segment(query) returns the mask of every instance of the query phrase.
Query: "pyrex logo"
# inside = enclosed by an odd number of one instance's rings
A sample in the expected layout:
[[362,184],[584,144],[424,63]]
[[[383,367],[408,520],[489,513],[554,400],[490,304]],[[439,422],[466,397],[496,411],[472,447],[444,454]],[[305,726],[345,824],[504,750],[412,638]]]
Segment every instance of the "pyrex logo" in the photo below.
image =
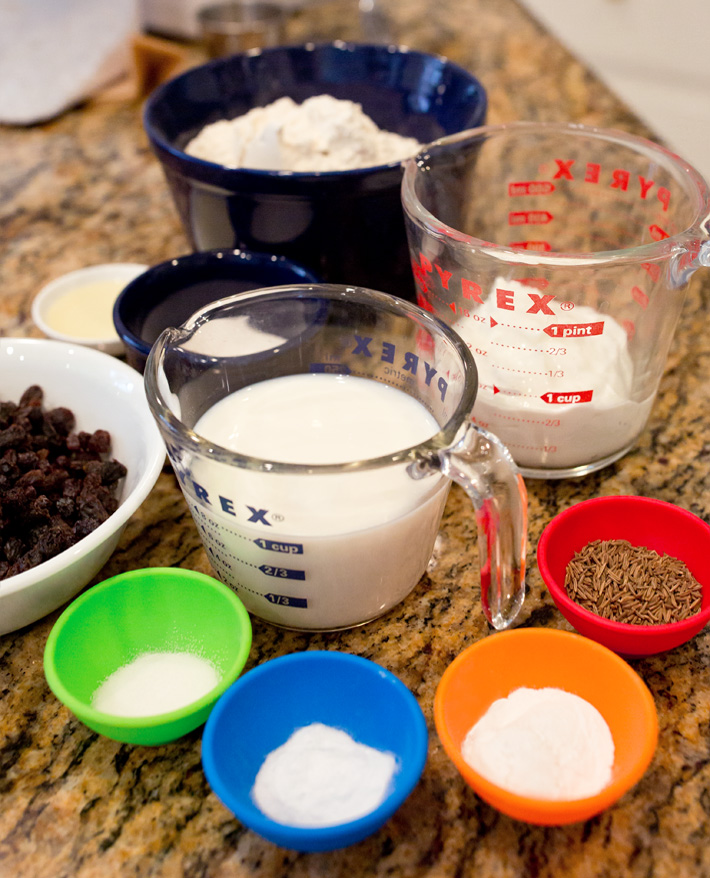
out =
[[[431,280],[438,280],[444,291],[455,292],[454,285],[458,286],[462,298],[477,304],[484,305],[483,292],[479,284],[465,277],[452,281],[453,273],[442,268],[436,261],[432,262],[420,251],[419,262],[414,261],[412,266],[415,279],[421,291],[426,294],[431,291]],[[556,295],[533,290],[526,290],[524,294],[502,288],[495,288],[493,302],[498,310],[509,312],[518,310],[530,314],[540,314],[552,316],[556,314],[551,305]],[[453,303],[449,306],[455,311],[457,307]],[[431,305],[428,310],[433,310]]]
[[[261,524],[268,527],[272,526],[270,522],[266,520],[268,509],[258,508],[245,503],[244,505],[249,514],[247,518],[247,523]],[[190,479],[195,496],[198,500],[206,505],[212,505],[210,499],[208,491],[193,479]],[[233,500],[222,495],[218,495],[218,500],[221,511],[236,517],[237,513]]]
[[[354,347],[351,354],[371,358],[377,356],[382,362],[399,366],[401,371],[416,376],[421,365],[424,375],[424,382],[427,387],[431,386],[432,381],[438,373],[436,368],[412,351],[405,351],[398,355],[396,344],[387,341],[377,342],[371,337],[354,334]],[[447,392],[448,382],[440,375],[435,384],[443,403]]]
[[[250,512],[250,516],[247,520],[252,523],[260,523],[267,526],[271,526],[270,522],[266,521],[265,515],[269,512],[265,509],[257,509],[247,504],[247,508]],[[220,496],[220,500],[225,499]]]
[[[191,493],[199,504],[210,507],[214,505],[210,493],[205,487],[195,480],[189,470],[184,468],[175,461],[179,459],[171,454],[171,458],[173,462],[173,468],[185,492]],[[244,514],[248,523],[272,527],[272,523],[266,519],[269,514],[269,509],[256,507],[248,504],[243,504]],[[233,500],[218,493],[216,501],[221,511],[236,518],[238,513]],[[168,452],[175,451],[172,447],[168,445]]]
[[[591,162],[580,164],[573,160],[554,159],[556,169],[552,179],[574,181],[582,174],[582,178],[585,183],[592,184],[606,185],[612,189],[617,189],[625,192],[630,191],[642,200],[646,200],[650,193],[654,192],[657,199],[660,203],[664,212],[668,211],[672,193],[664,186],[656,185],[655,181],[621,168],[615,168],[605,171],[599,163]],[[521,191],[509,194],[523,194]],[[514,186],[521,184],[510,184]]]

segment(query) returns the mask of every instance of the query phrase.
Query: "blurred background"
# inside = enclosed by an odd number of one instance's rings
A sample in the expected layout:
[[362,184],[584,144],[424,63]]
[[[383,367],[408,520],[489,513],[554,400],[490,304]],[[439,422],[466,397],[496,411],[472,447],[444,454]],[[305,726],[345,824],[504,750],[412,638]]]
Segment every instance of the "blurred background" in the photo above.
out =
[[[390,27],[388,0],[239,0],[231,5],[251,8],[252,24],[222,22],[223,29],[239,27],[241,44],[232,36],[207,35],[200,14],[213,0],[0,0],[0,123],[24,125],[44,121],[119,78],[129,68],[134,75],[130,87],[144,92],[191,60],[183,49],[198,46],[210,54],[281,41],[356,39],[372,42],[396,41],[397,27]],[[582,0],[517,0],[611,88],[663,141],[710,179],[710,2],[706,0]],[[338,14],[318,14],[325,5],[338,5]],[[458,24],[452,20],[445,25],[453,34]],[[141,45],[134,44],[137,32],[146,38]],[[331,21],[330,31],[314,27]],[[416,15],[417,4],[412,2],[411,15]]]
[[681,0],[675,3],[664,0],[583,0],[577,3],[566,0],[519,0],[536,18],[604,81],[644,121],[673,149],[710,179],[710,2],[706,0]]

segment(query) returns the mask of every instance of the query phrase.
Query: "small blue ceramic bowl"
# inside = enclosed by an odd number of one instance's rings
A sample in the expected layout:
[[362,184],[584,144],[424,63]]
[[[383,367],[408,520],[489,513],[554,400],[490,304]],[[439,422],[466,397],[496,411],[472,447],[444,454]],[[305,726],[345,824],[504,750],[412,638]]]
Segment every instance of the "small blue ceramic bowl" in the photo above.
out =
[[248,290],[290,284],[316,283],[320,280],[315,274],[283,257],[262,253],[252,253],[241,250],[216,250],[207,252],[188,254],[157,265],[144,272],[126,286],[115,302],[113,314],[114,325],[123,345],[128,363],[142,373],[151,347],[163,330],[168,327],[178,327],[197,311],[216,300]]
[[[202,763],[208,782],[220,800],[245,825],[264,838],[283,847],[300,851],[325,851],[352,845],[378,830],[402,804],[418,782],[426,762],[428,737],[424,716],[414,696],[396,676],[370,660],[337,651],[307,651],[273,659],[246,673],[221,697],[206,723],[202,744]],[[365,816],[348,823],[318,828],[292,827],[270,820],[255,804],[250,794],[257,774],[267,754],[284,743],[296,729],[318,722],[343,730],[359,742],[394,754],[399,765],[388,795],[381,805]]]
[[161,163],[186,232],[196,250],[230,247],[278,253],[311,268],[326,282],[351,284],[393,293],[412,300],[415,294],[400,199],[402,168],[399,162],[358,170],[315,173],[232,169],[186,155],[182,147],[208,123],[232,118],[287,95],[298,103],[319,93],[357,102],[380,128],[416,138],[421,144],[484,123],[488,101],[482,85],[472,74],[443,57],[386,45],[335,44],[277,47],[216,60],[189,70],[158,88],[148,100],[143,118],[147,135]]

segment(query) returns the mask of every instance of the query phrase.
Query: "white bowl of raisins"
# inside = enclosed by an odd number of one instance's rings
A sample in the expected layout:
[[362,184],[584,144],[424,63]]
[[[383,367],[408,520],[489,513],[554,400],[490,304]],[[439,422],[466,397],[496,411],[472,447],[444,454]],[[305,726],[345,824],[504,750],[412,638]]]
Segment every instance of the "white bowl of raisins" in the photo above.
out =
[[0,636],[30,624],[66,603],[94,578],[116,548],[126,523],[150,493],[165,462],[165,447],[146,402],[142,376],[128,365],[107,354],[82,346],[47,340],[0,338]]

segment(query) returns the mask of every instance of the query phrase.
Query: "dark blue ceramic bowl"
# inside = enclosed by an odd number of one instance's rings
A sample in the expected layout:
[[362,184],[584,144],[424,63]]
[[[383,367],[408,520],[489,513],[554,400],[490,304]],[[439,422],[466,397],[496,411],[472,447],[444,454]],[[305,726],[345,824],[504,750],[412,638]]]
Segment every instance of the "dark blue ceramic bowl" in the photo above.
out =
[[232,247],[282,254],[312,269],[326,282],[351,284],[382,290],[413,300],[415,295],[400,198],[402,171],[400,162],[352,171],[313,173],[232,169],[186,155],[181,149],[205,124],[234,117],[287,95],[299,103],[311,96],[325,94],[357,102],[379,127],[426,142],[484,123],[487,105],[485,90],[473,75],[442,57],[392,46],[339,43],[334,44],[279,47],[219,59],[187,71],[158,88],[147,101],[143,123],[152,146],[160,161],[187,234],[195,250]]
[[[327,851],[352,845],[377,831],[400,807],[418,783],[427,759],[428,733],[424,715],[414,695],[394,674],[368,659],[342,652],[313,650],[277,657],[250,670],[228,689],[215,706],[207,722],[202,739],[202,763],[208,782],[219,799],[244,824],[262,837],[282,847],[300,851]],[[267,755],[286,741],[295,730],[315,722],[343,730],[358,742],[395,755],[398,766],[384,801],[372,812],[349,822],[317,828],[291,826],[272,820],[257,807],[251,793],[258,772]]]
[[248,290],[291,284],[319,283],[320,279],[316,275],[282,256],[236,250],[214,250],[205,252],[188,254],[157,265],[144,272],[126,286],[115,302],[113,314],[114,325],[124,347],[128,363],[142,373],[151,347],[163,330],[168,327],[178,327],[197,311],[216,300]]

